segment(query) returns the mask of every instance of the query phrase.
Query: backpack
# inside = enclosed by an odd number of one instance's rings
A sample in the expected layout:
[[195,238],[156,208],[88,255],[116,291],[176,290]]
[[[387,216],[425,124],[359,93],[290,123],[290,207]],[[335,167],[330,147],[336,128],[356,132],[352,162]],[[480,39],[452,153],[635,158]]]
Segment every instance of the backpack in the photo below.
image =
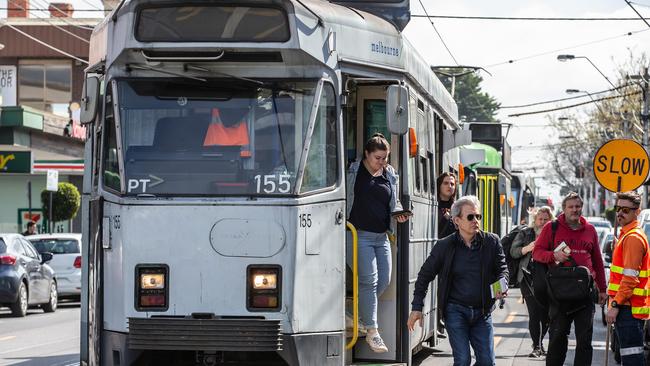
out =
[[501,244],[503,248],[509,273],[510,274],[509,287],[518,287],[517,279],[519,270],[519,266],[520,258],[516,259],[511,257],[510,250],[513,242],[518,233],[527,227],[525,224],[516,226],[507,234],[501,239]]

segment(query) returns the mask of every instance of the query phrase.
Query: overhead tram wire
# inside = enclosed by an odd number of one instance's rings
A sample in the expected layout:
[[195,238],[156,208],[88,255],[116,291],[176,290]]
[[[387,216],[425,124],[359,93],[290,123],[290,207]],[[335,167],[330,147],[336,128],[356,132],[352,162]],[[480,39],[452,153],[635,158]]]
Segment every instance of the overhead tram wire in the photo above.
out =
[[629,7],[634,11],[645,24],[650,28],[650,24],[638,11],[631,3],[630,1],[626,0],[624,0]]
[[576,107],[602,101],[620,98],[624,98],[630,96],[637,95],[642,93],[642,91],[637,91],[635,92],[629,93],[621,95],[612,96],[595,99],[580,103],[549,109],[537,111],[529,112],[525,112],[513,114],[508,115],[508,117],[518,117],[528,115],[538,114],[552,112]]
[[[67,13],[55,6],[53,6],[56,11],[66,16],[60,17],[59,18],[59,19],[68,25],[76,28],[88,30],[93,31],[94,27],[83,26],[81,25],[75,24],[67,20]],[[30,0],[35,3],[39,6],[43,6],[43,3],[40,2],[40,0]],[[47,3],[44,4],[47,5]]]
[[588,42],[576,45],[561,48],[543,52],[509,60],[492,64],[485,66],[487,68],[505,65],[546,55],[553,54],[563,51],[569,50],[603,42],[609,41],[628,36],[632,36],[641,33],[646,32],[650,29],[646,28],[641,30],[627,32],[624,34],[619,35],[601,39]]
[[37,15],[30,9],[29,10],[19,5],[17,5],[20,9],[21,10],[32,14],[38,19],[42,20],[46,22],[57,29],[84,42],[88,44],[90,43],[88,39],[84,38],[83,37],[63,28],[53,23],[50,19],[51,18],[41,17]]
[[[428,19],[431,25],[438,36],[443,45],[452,59],[456,64],[457,65],[459,65],[459,63],[452,53],[441,35],[437,29],[431,18],[428,18]],[[428,17],[428,14],[422,0],[418,0],[423,10],[427,16]]]
[[[490,16],[471,16],[449,15],[411,15],[412,18],[454,19],[461,20],[493,20],[516,21],[638,21],[639,17],[512,17]],[[644,6],[650,6],[649,4]]]
[[[528,107],[558,102],[575,99],[584,98],[588,95],[576,95],[578,96],[567,97],[551,100],[531,103],[522,105],[504,106],[500,106],[500,109],[515,109]],[[619,90],[628,87],[636,85],[637,84],[626,84],[617,87],[601,91],[590,93],[588,93],[592,95],[596,95]]]
[[0,20],[0,26],[5,26],[30,39],[54,51],[71,58],[76,60],[84,64],[88,65],[89,63],[88,61],[84,60],[73,55],[47,43],[29,34],[10,24],[8,24],[4,21]]

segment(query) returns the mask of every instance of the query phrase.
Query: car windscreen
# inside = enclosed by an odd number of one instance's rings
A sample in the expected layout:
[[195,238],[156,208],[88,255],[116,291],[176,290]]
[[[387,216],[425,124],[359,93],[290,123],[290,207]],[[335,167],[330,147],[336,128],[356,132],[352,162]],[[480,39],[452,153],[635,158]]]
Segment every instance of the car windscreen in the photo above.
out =
[[0,253],[5,253],[7,249],[7,247],[3,239],[0,238]]
[[609,222],[605,221],[592,221],[594,222],[590,222],[593,226],[601,228],[610,228],[611,226],[611,224]]
[[78,241],[73,239],[39,239],[37,240],[30,240],[33,245],[39,253],[49,252],[55,254],[65,254],[80,253],[80,250]]

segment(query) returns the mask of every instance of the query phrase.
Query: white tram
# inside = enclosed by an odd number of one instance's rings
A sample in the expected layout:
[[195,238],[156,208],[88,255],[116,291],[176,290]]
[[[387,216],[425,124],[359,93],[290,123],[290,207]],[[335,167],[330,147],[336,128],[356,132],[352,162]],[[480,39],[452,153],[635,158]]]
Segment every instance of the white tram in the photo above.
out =
[[[407,364],[424,341],[434,342],[435,295],[431,291],[425,307],[425,328],[409,334],[406,325],[415,278],[436,237],[435,179],[442,169],[444,153],[456,146],[457,106],[438,79],[400,32],[408,19],[408,3],[372,4],[366,1],[336,4],[320,0],[181,1],[135,0],[123,2],[93,31],[81,119],[88,124],[83,200],[84,276],[82,303],[81,361],[85,365],[215,365],[219,364],[344,365],[368,361]],[[346,303],[354,303],[353,279],[346,282],[346,269],[345,172],[349,162],[361,157],[363,142],[377,130],[391,137],[390,162],[400,174],[400,201],[415,212],[413,219],[397,227],[392,282],[379,301],[379,325],[390,352],[375,355],[346,328]]]

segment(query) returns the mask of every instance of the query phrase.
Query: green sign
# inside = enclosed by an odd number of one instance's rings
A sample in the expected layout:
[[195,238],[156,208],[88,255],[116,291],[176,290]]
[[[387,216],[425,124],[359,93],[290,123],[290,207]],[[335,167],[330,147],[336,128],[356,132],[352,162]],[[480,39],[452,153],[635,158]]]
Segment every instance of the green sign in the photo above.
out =
[[0,173],[31,173],[31,151],[0,151]]

